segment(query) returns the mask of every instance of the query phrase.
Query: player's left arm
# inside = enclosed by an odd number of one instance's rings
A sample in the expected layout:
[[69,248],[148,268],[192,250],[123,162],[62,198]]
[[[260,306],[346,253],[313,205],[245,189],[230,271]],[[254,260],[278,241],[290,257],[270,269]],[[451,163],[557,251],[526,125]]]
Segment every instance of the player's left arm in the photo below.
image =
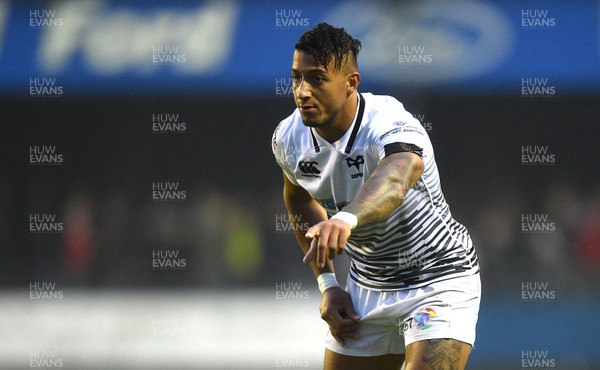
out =
[[357,216],[358,220],[357,226],[369,224],[385,220],[392,212],[402,204],[409,189],[412,188],[422,175],[424,168],[424,164],[422,158],[417,154],[410,152],[400,152],[391,154],[380,161],[373,173],[365,183],[351,204],[346,207],[344,211],[349,212]]
[[[343,211],[353,214],[357,217],[357,227],[385,220],[392,212],[402,204],[408,191],[420,178],[424,169],[424,164],[422,159],[419,155],[412,152],[398,152],[390,154],[381,160],[371,175],[366,181],[350,205],[346,206]],[[316,259],[318,266],[323,266],[328,256],[341,253],[351,232],[351,225],[341,219],[333,218],[312,226],[306,234],[307,238],[312,239],[311,247],[306,256],[304,261],[311,261]]]

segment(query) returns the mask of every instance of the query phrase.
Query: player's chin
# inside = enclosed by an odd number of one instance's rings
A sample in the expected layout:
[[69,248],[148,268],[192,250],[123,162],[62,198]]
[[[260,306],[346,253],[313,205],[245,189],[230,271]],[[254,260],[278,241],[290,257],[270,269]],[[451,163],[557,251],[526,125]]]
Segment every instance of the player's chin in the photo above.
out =
[[313,127],[316,128],[324,126],[324,122],[321,120],[316,119],[313,117],[307,117],[303,115],[302,116],[302,120],[305,126],[309,127]]

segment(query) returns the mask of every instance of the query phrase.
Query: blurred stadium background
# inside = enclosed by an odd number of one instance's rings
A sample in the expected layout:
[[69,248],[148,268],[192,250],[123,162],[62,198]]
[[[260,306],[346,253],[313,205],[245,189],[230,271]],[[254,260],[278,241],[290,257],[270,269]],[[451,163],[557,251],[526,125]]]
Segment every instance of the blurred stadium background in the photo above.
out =
[[[318,316],[319,292],[287,225],[287,216],[281,198],[281,174],[270,152],[271,131],[294,108],[289,73],[293,45],[301,34],[322,20],[344,27],[363,42],[359,65],[363,79],[360,90],[396,96],[423,124],[433,140],[445,194],[456,218],[468,227],[476,243],[482,267],[483,297],[476,344],[468,369],[600,369],[598,307],[600,303],[600,178],[598,156],[600,101],[600,3],[596,1],[421,1],[407,2],[315,1],[0,1],[0,344],[0,369],[52,368],[75,369],[228,369],[321,368],[325,326]],[[345,256],[336,260],[339,277],[348,269]]]

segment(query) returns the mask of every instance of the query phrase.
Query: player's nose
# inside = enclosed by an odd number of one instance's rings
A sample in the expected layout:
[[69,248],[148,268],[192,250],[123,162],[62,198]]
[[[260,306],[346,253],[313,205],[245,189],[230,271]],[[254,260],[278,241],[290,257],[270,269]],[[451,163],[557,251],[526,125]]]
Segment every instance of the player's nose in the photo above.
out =
[[298,99],[303,100],[310,98],[311,94],[311,93],[307,85],[304,81],[301,81],[296,88],[296,94]]

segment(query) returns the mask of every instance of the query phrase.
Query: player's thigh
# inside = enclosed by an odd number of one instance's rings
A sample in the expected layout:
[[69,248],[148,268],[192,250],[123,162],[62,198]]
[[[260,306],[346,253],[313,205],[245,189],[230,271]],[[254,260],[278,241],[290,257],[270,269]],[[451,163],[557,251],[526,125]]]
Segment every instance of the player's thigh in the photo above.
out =
[[454,339],[429,339],[415,342],[406,347],[406,370],[445,370],[449,369],[456,370],[461,370],[465,368],[471,349],[471,345]]
[[324,366],[324,370],[366,370],[370,369],[385,370],[400,370],[404,361],[404,354],[389,354],[378,356],[368,357],[364,357],[343,355],[327,349],[325,351]]

